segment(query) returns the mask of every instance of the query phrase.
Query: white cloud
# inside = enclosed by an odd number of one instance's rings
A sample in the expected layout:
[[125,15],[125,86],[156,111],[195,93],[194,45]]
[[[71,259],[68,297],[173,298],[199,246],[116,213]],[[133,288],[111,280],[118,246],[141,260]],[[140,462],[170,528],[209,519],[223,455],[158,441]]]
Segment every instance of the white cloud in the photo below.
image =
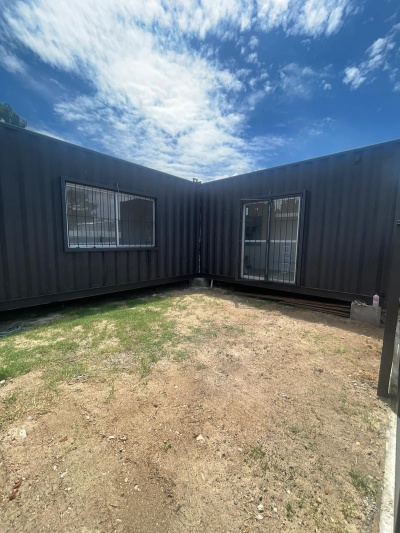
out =
[[258,7],[257,16],[263,29],[266,30],[282,26],[288,33],[298,35],[307,35],[313,37],[318,37],[324,35],[330,35],[336,33],[342,26],[347,16],[356,12],[357,9],[353,0],[257,0]]
[[366,80],[366,76],[363,76],[361,71],[359,68],[355,67],[350,67],[345,69],[345,74],[343,79],[343,83],[350,86],[351,89],[356,89],[360,87]]
[[257,64],[258,62],[258,56],[257,52],[254,52],[247,55],[246,60],[248,63],[252,63]]
[[397,31],[400,29],[395,24],[386,36],[376,39],[368,49],[365,51],[366,59],[357,66],[347,67],[344,72],[343,83],[349,85],[352,90],[358,89],[363,83],[368,83],[374,81],[377,71],[388,71],[390,81],[395,81],[398,71],[395,65],[397,61],[397,54],[400,49],[399,45]]
[[310,99],[315,89],[319,84],[321,79],[329,73],[327,68],[322,72],[318,72],[308,66],[302,66],[296,63],[291,63],[280,69],[280,86],[284,93],[290,98],[297,98]]
[[248,45],[250,49],[254,50],[258,46],[260,41],[259,40],[256,36],[252,36],[249,41]]
[[400,92],[400,82],[397,82],[394,86],[393,91],[398,92]]
[[23,61],[21,60],[15,55],[11,52],[6,50],[3,46],[0,45],[0,64],[3,68],[12,73],[24,74],[26,71],[26,67]]
[[275,86],[269,81],[267,81],[264,85],[264,89],[267,94],[268,94],[272,93],[275,89]]
[[[235,70],[236,65],[220,63],[215,52],[204,39],[210,36],[240,42],[240,33],[251,32],[252,36],[242,51],[253,70],[259,64],[256,48],[260,40],[254,33],[280,27],[288,34],[299,34],[312,38],[335,33],[353,9],[353,0],[173,0],[166,2],[155,0],[37,0],[16,0],[3,9],[0,25],[0,40],[7,50],[0,59],[5,67],[14,72],[22,71],[24,63],[9,51],[11,46],[25,47],[41,61],[55,69],[78,77],[91,89],[77,96],[63,90],[63,100],[56,103],[54,109],[61,118],[72,124],[83,140],[88,140],[119,156],[190,178],[231,174],[251,169],[257,156],[257,147],[264,150],[266,145],[248,138],[246,132],[246,113],[275,90],[276,85],[271,82],[262,83],[265,78],[247,69]],[[292,64],[282,69],[280,83],[283,90],[292,97],[308,98],[312,91],[312,84],[321,76],[307,67],[301,68]],[[268,146],[282,147],[283,139],[270,138]],[[196,49],[191,45],[194,39],[202,45]]]
[[322,84],[323,90],[328,91],[332,90],[332,85],[329,83],[325,82],[325,80],[323,80],[323,86]]
[[335,121],[330,117],[324,117],[326,118],[315,120],[311,124],[304,127],[302,131],[303,135],[308,135],[306,136],[313,137],[322,135],[325,133],[326,129],[331,128]]

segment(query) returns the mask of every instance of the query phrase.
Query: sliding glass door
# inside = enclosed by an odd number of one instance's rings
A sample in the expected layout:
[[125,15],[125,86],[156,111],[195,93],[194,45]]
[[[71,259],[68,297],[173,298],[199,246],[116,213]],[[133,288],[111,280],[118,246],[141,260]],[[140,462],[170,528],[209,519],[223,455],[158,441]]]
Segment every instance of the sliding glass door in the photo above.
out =
[[247,202],[243,204],[242,246],[241,261],[241,277],[245,279],[254,279],[295,284],[296,274],[301,195]]

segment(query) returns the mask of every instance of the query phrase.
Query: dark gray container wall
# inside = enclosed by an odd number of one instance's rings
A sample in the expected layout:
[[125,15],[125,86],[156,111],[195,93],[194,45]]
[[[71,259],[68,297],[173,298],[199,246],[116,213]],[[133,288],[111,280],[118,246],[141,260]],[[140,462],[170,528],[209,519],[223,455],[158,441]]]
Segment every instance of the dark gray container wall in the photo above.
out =
[[[31,132],[0,124],[0,310],[65,299],[187,279],[198,272],[198,242],[199,226],[197,185],[191,182]],[[64,247],[64,227],[61,186],[61,177],[72,180],[79,180],[89,185],[115,188],[118,184],[119,190],[156,198],[156,250],[122,250],[66,251]]]
[[[393,221],[400,167],[400,141],[395,141],[365,148],[207,183],[202,188],[202,231],[201,270],[204,275],[227,281],[259,286],[272,289],[350,300],[356,297],[371,297],[376,291],[385,299],[392,240]],[[245,280],[239,278],[241,212],[241,200],[296,193],[305,192],[305,203],[303,235],[298,266],[300,272],[297,286],[279,283]]]

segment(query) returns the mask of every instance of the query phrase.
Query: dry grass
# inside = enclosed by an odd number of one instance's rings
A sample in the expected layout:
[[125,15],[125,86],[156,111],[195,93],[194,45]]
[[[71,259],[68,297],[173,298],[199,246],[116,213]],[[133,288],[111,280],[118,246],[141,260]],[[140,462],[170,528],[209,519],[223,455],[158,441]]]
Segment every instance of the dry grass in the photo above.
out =
[[[2,430],[0,479],[5,530],[132,531],[132,519],[137,532],[263,531],[286,532],[371,532],[382,475],[386,408],[375,396],[382,333],[371,326],[357,324],[349,320],[218,291],[180,291],[159,296],[113,301],[94,307],[92,303],[58,313],[51,321],[42,319],[28,329],[0,341],[1,377],[9,379],[0,390]],[[7,501],[16,477],[24,479],[17,500]],[[26,438],[19,437],[20,428],[27,432]],[[261,502],[263,520],[257,519]]]

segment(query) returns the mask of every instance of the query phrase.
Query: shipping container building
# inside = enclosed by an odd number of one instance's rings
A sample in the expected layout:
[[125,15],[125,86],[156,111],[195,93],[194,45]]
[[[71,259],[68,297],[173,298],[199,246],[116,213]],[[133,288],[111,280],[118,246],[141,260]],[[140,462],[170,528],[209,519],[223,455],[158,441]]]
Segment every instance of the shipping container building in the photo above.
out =
[[0,124],[0,311],[57,301],[185,280],[199,272],[199,197],[195,183],[26,130]]
[[226,282],[276,291],[344,300],[363,299],[370,303],[375,291],[386,301],[389,267],[391,259],[395,209],[400,171],[400,140],[224,179],[199,184],[26,130],[0,124],[0,312],[39,304],[186,280],[199,276]]
[[388,273],[391,256],[396,201],[400,174],[400,140],[385,143],[206,183],[202,187],[202,228],[201,271],[204,276],[223,281],[299,294],[343,300],[363,299],[370,304],[375,291],[385,300],[387,295]]

